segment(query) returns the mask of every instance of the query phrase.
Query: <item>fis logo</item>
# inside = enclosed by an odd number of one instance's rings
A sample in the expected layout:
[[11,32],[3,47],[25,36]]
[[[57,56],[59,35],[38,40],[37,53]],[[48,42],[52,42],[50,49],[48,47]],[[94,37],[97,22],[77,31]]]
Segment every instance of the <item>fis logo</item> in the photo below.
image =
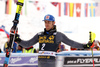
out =
[[49,19],[49,16],[46,16],[46,19]]

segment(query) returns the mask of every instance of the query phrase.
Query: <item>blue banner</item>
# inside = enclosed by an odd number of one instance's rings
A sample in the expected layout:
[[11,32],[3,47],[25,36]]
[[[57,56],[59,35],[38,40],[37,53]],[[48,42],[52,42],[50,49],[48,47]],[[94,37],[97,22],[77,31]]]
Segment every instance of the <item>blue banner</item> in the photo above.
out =
[[[17,56],[13,57],[10,57],[9,63],[9,67],[38,67],[38,56]],[[5,57],[0,57],[0,67],[2,67],[4,62]]]

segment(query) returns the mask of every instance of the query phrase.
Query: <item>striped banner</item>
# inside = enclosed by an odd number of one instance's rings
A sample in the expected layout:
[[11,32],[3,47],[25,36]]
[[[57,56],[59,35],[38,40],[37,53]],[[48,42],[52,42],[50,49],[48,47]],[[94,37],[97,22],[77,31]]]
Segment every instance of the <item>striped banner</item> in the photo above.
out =
[[12,0],[7,0],[6,3],[6,14],[11,14],[12,6]]
[[69,3],[69,16],[72,17],[73,17],[74,9],[74,3]]
[[98,3],[96,3],[95,14],[96,18],[98,16],[100,16],[100,2]]
[[88,15],[88,3],[85,3],[85,17],[89,16]]
[[95,8],[96,4],[94,3],[89,3],[90,13],[90,17],[95,17]]
[[64,15],[68,15],[68,3],[64,3]]
[[76,3],[76,17],[80,17],[81,15],[81,3]]
[[61,16],[61,3],[58,3],[58,16]]

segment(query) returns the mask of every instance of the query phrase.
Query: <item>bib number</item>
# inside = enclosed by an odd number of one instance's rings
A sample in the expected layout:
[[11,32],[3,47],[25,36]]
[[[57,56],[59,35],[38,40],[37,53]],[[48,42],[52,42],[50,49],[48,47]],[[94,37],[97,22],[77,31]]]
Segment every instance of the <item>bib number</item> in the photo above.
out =
[[43,42],[41,50],[44,50],[44,48],[46,44],[44,43]]

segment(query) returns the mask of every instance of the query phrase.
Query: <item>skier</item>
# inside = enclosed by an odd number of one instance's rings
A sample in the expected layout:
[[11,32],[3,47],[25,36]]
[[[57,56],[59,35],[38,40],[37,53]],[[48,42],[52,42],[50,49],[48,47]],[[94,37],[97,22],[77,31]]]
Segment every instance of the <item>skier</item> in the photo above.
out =
[[63,42],[64,43],[72,47],[82,49],[86,49],[90,48],[91,45],[92,47],[92,43],[82,44],[74,41],[70,39],[62,33],[57,31],[56,29],[55,20],[54,16],[53,16],[49,14],[47,14],[44,18],[44,20],[43,20],[45,23],[45,28],[43,32],[40,32],[36,34],[33,38],[27,41],[22,40],[20,39],[18,34],[16,34],[15,41],[15,42],[19,43],[22,47],[27,48],[37,43],[38,41],[39,43],[39,50],[38,63],[38,67],[55,67],[56,63],[55,60],[56,62],[56,55],[55,55],[59,46],[59,43]]

